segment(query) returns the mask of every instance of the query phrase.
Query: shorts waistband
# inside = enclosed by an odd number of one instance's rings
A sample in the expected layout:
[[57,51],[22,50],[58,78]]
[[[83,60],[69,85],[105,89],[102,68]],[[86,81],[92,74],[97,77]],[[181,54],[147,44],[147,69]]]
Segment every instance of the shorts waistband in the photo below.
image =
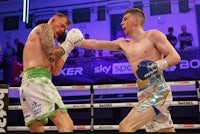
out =
[[156,85],[155,84],[159,81],[165,81],[163,74],[157,74],[155,75],[154,75],[147,79],[143,80],[138,79],[136,83],[139,89],[139,91],[141,91],[150,86]]
[[27,79],[34,78],[45,77],[49,79],[53,79],[52,78],[51,74],[49,70],[41,67],[37,67],[39,68],[32,68],[26,71],[23,75],[23,77],[25,77]]

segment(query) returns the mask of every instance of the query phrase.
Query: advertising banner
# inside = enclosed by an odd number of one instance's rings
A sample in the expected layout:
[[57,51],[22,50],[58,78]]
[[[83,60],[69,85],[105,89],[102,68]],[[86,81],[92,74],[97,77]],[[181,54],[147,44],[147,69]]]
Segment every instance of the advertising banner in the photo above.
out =
[[[63,68],[61,72],[58,76],[53,77],[53,81],[55,85],[72,85],[93,84],[109,84],[126,83],[135,82],[136,80],[135,76],[133,75],[131,67],[126,58],[126,57],[122,56],[119,56],[115,57],[107,57],[85,58],[69,58]],[[181,61],[180,63],[176,65],[166,69],[164,72],[165,77],[167,81],[171,81],[194,80],[199,80],[200,78],[200,51],[198,50],[189,50],[187,51],[180,51],[179,53],[181,57]]]

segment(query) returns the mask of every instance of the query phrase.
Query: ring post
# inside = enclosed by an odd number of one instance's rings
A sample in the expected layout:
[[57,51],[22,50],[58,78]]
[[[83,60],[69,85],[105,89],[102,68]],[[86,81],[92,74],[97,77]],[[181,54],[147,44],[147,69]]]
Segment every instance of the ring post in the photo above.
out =
[[94,131],[94,94],[93,85],[91,85],[90,88],[90,92],[91,96],[90,100],[91,106],[90,111],[91,109],[90,113],[91,119],[90,127],[91,125],[90,130],[93,131]]
[[6,132],[7,130],[7,121],[8,123],[7,119],[8,105],[9,104],[8,93],[9,86],[5,84],[0,84],[0,132]]
[[199,116],[199,121],[200,119],[200,96],[199,83],[200,81],[196,81],[196,86],[197,98],[198,102]]

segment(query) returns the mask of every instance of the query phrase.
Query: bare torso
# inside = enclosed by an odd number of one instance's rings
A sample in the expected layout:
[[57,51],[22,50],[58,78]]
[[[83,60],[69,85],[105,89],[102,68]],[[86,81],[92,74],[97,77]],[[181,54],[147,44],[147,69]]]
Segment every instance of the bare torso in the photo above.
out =
[[35,28],[30,34],[25,45],[23,55],[23,71],[25,71],[31,68],[39,67],[43,67],[48,69],[49,71],[50,69],[50,63],[45,53],[43,47],[42,49],[41,41],[39,37],[36,33],[36,32]]
[[121,40],[119,44],[122,51],[127,58],[129,62],[130,63],[134,73],[136,76],[136,71],[138,67],[139,62],[143,60],[150,60],[154,61],[158,60],[162,58],[162,55],[155,46],[154,42],[152,42],[150,38],[148,36],[148,32],[144,34],[140,39],[136,41],[130,40]]
[[127,58],[132,68],[134,74],[137,78],[136,72],[139,63],[143,60],[150,60],[155,61],[160,60],[165,56],[166,61],[167,59],[168,65],[169,67],[174,65],[178,63],[180,60],[180,58],[178,54],[174,48],[167,39],[165,35],[166,34],[164,34],[157,30],[150,30],[148,31],[144,31],[139,33],[135,38],[134,36],[130,39],[120,39],[112,41],[105,41],[99,40],[101,41],[95,40],[86,40],[82,42],[81,47],[88,49],[95,49],[108,50],[115,51],[117,50],[122,51]]

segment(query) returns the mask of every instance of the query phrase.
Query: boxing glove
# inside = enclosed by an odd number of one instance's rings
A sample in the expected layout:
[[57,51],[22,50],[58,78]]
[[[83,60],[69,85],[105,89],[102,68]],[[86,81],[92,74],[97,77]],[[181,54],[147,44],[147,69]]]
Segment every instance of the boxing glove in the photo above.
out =
[[144,80],[148,78],[157,73],[158,73],[158,69],[157,65],[154,61],[148,60],[144,60],[142,61],[138,64],[138,68],[136,72],[138,77],[142,80]]
[[58,37],[57,40],[60,44],[64,42],[66,38],[68,31],[66,31]]
[[162,59],[155,62],[150,60],[145,60],[141,61],[138,65],[138,68],[136,72],[138,76],[141,80],[144,80],[150,77],[155,74],[161,73],[162,71],[168,67],[168,64],[166,60],[164,59]]
[[60,46],[61,47],[64,49],[65,53],[69,53],[75,46],[80,46],[81,43],[84,39],[84,37],[82,33],[79,29],[74,28],[72,29],[68,32],[64,42],[61,43]]

